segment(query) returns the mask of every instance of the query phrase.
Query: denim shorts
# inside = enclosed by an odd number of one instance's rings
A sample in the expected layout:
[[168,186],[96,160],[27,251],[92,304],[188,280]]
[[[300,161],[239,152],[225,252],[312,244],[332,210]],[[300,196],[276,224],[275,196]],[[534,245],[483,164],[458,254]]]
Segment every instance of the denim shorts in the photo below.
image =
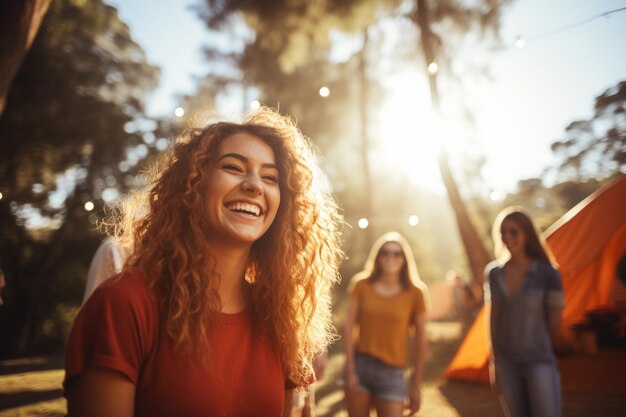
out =
[[404,369],[389,365],[370,355],[358,352],[355,352],[355,369],[359,382],[359,389],[368,392],[372,397],[395,401],[404,401],[406,397],[406,386],[404,378]]

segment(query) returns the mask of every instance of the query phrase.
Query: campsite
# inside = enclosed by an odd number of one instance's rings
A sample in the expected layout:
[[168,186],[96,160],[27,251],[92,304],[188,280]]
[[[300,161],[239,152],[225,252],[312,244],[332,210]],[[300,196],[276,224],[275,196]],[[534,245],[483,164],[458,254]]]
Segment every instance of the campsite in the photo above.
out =
[[[182,0],[36,0],[0,2],[0,367],[0,417],[94,415],[95,409],[109,415],[271,415],[347,417],[382,414],[398,417],[405,404],[416,416],[484,417],[525,416],[532,409],[566,417],[626,417],[626,169],[626,8],[623,1],[460,0]],[[489,384],[497,373],[499,391]]]
[[[566,296],[566,306],[561,334],[569,350],[558,357],[563,389],[564,417],[618,417],[626,414],[626,349],[599,347],[594,339],[594,351],[586,351],[584,346],[578,345],[571,327],[585,317],[586,312],[608,304],[615,288],[614,266],[626,247],[626,175],[588,197],[568,212],[546,231],[547,239],[558,260],[563,271]],[[483,308],[464,338],[460,321],[444,317],[444,312],[436,313],[441,316],[427,325],[429,348],[425,369],[424,392],[424,406],[417,416],[466,417],[498,417],[502,415],[497,400],[488,384],[487,355]],[[0,411],[0,417],[35,416],[65,416],[65,403],[61,395],[62,357],[48,358],[29,358],[0,361]],[[317,413],[322,416],[346,417],[343,389],[344,359],[341,340],[331,347],[326,374],[316,385]],[[438,301],[444,306],[453,307],[451,291],[447,300]],[[582,256],[571,247],[584,247],[587,256]]]

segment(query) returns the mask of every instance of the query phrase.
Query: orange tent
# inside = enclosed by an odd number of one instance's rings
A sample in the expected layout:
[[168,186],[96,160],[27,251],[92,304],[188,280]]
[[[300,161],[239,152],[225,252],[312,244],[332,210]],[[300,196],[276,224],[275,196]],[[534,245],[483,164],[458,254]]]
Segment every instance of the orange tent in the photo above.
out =
[[[561,328],[559,334],[564,342],[573,342],[573,336],[569,330],[572,325],[583,320],[586,312],[610,303],[616,272],[616,266],[620,258],[626,251],[626,174],[588,197],[568,212],[545,232],[546,239],[559,265],[565,294],[565,306]],[[488,382],[487,360],[488,356],[484,311],[483,309],[472,326],[452,361],[444,374],[445,378]]]

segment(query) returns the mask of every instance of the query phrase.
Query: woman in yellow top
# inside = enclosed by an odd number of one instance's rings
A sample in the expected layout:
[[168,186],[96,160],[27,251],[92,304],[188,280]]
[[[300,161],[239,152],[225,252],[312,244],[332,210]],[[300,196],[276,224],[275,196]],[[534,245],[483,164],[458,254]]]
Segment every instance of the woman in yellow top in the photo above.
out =
[[[422,380],[426,345],[425,326],[427,308],[429,304],[427,287],[419,278],[416,265],[408,242],[398,232],[390,232],[380,237],[371,249],[363,271],[355,276],[350,286],[351,290],[347,318],[344,327],[344,346],[346,354],[346,379],[345,387],[348,412],[351,417],[369,416],[369,409],[374,406],[379,417],[401,417],[406,405],[411,415],[419,411],[421,400],[420,388]],[[407,391],[403,373],[409,362],[408,337],[414,331],[414,365],[407,402]]]

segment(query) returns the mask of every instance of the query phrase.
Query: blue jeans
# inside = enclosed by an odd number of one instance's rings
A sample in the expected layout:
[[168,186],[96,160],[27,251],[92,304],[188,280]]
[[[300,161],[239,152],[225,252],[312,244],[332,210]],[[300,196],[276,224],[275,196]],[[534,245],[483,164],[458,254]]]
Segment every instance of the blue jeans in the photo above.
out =
[[548,364],[540,364],[520,365],[512,363],[504,358],[497,357],[495,364],[496,383],[500,394],[499,398],[506,417],[561,417],[561,399],[560,378],[557,366]]
[[367,392],[373,397],[393,401],[403,402],[406,397],[406,386],[404,378],[404,369],[389,365],[370,355],[358,352],[355,352],[355,371],[359,380],[359,389]]

